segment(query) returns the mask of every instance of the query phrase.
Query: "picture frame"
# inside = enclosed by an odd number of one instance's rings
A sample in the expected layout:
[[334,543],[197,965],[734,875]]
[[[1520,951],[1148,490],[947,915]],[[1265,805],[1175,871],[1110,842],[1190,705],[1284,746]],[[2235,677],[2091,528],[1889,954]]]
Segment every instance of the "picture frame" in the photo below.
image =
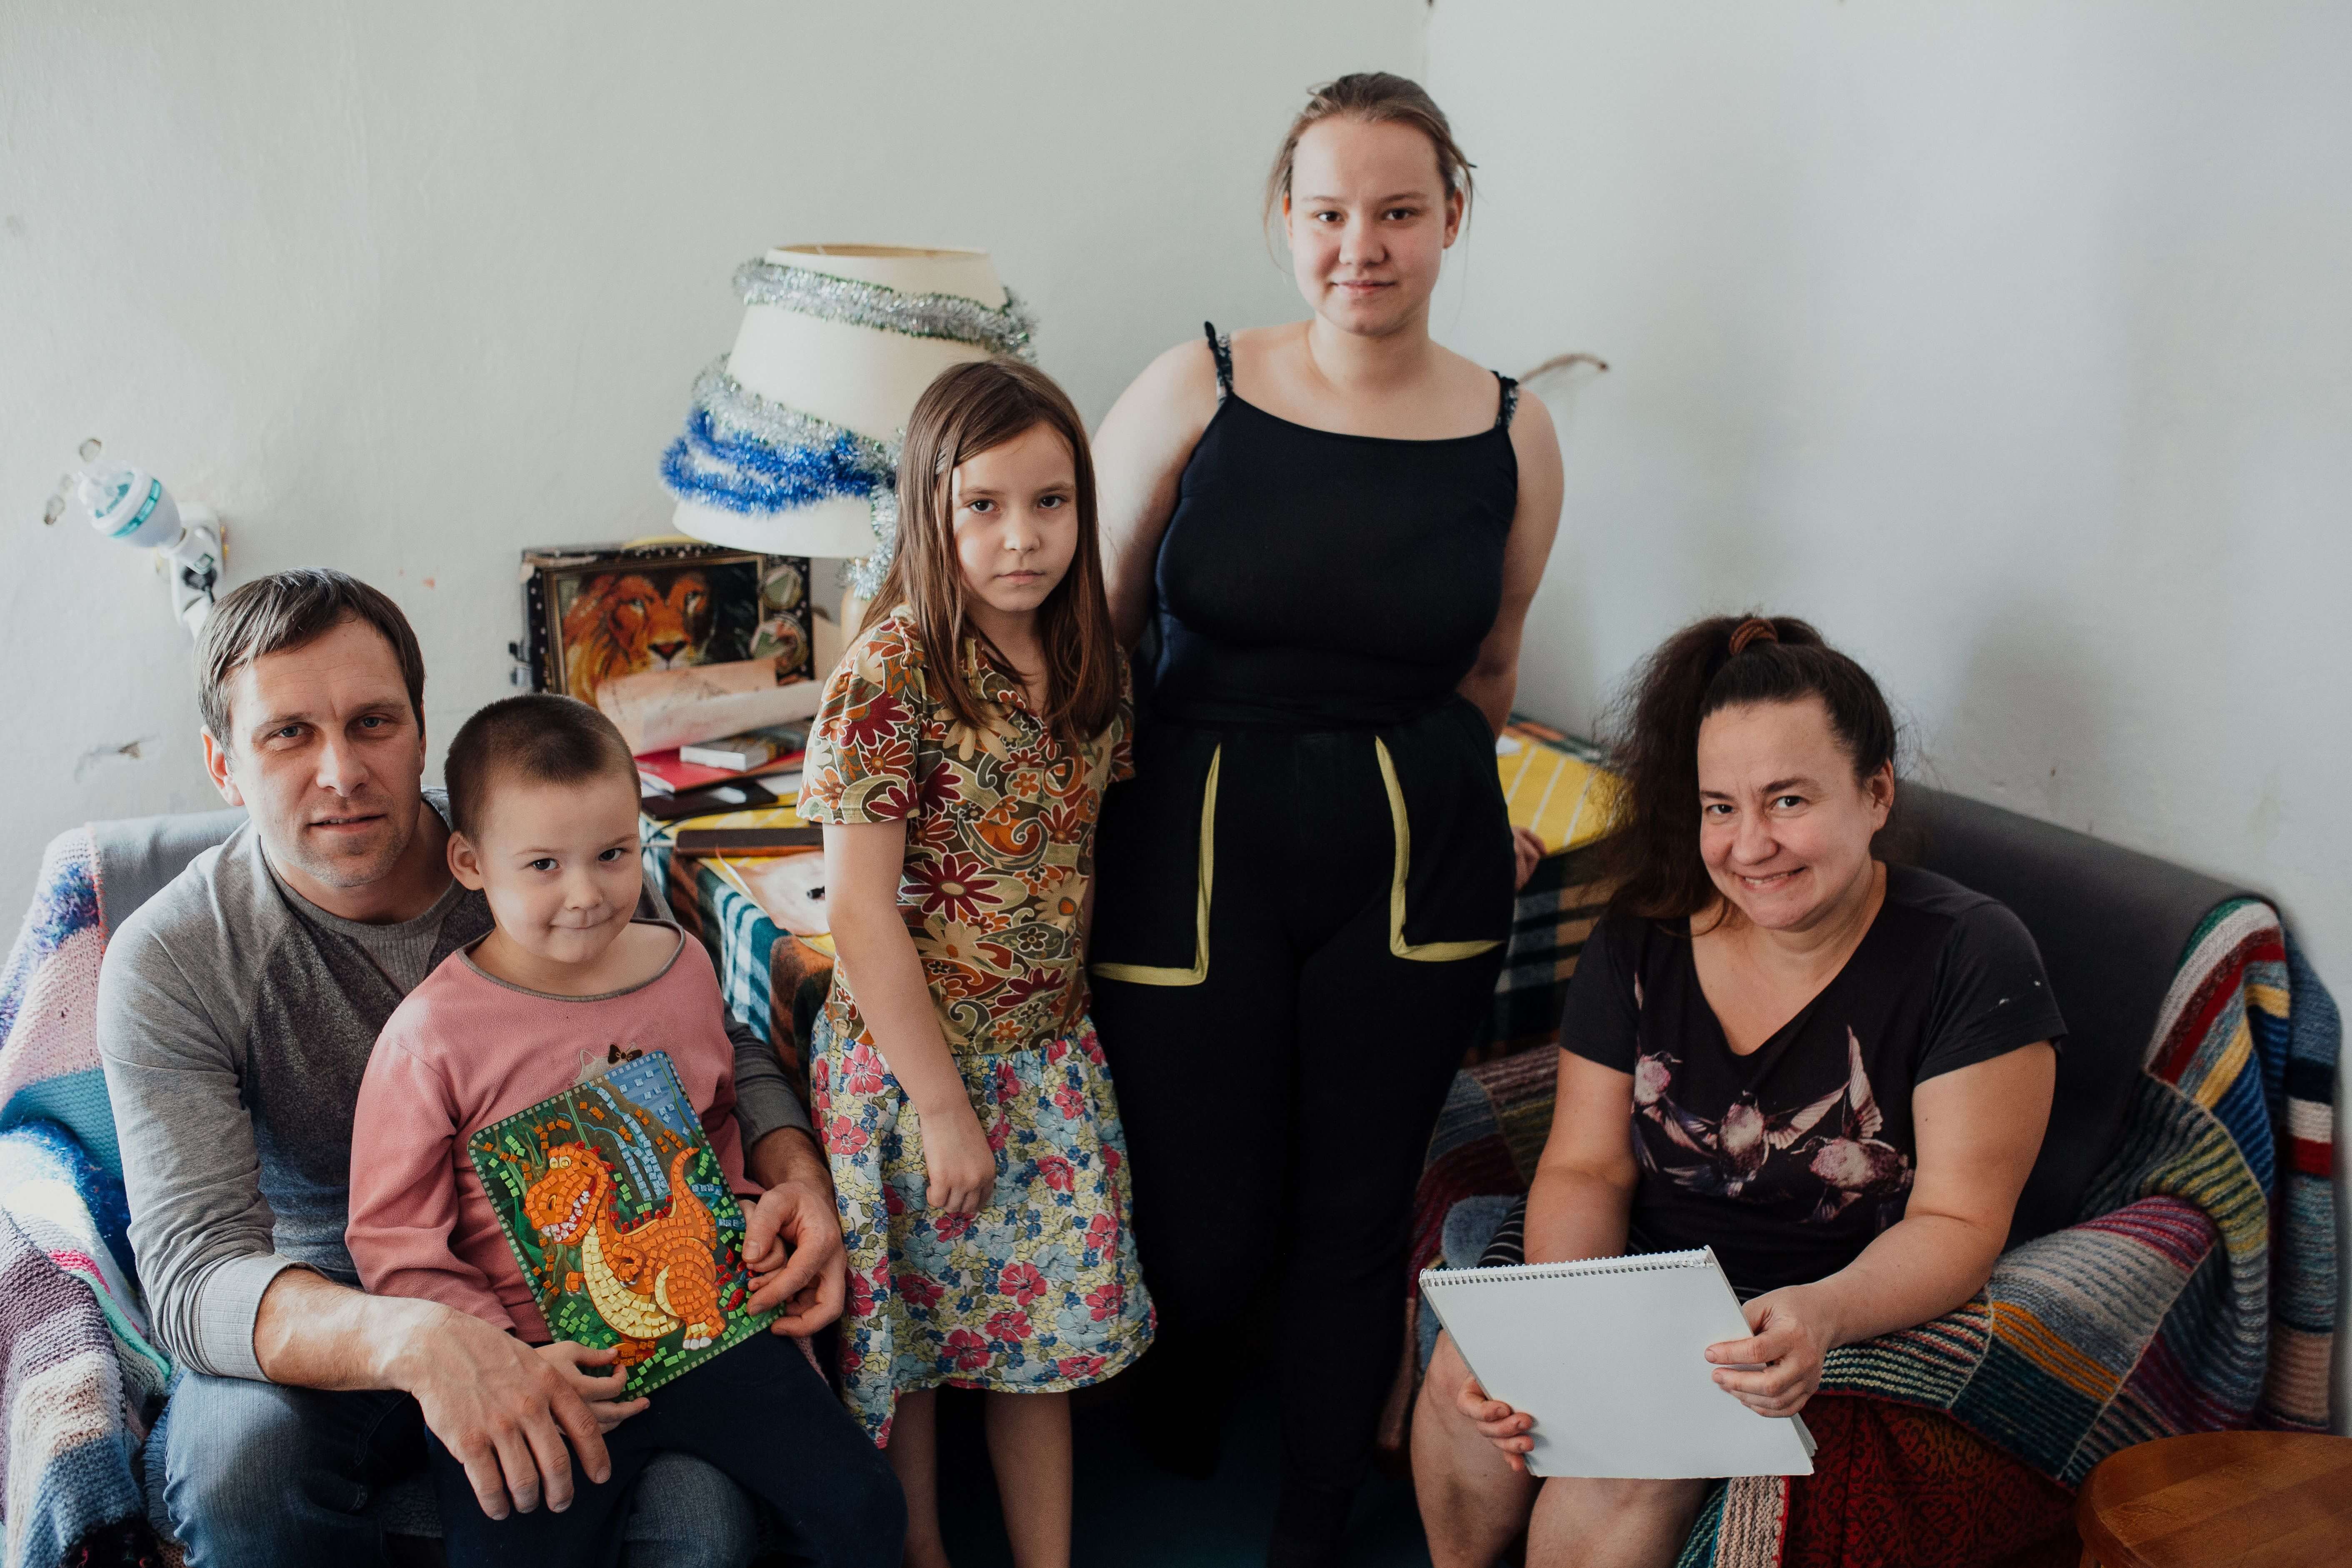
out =
[[650,542],[528,548],[521,554],[525,635],[513,649],[520,665],[517,683],[594,702],[597,685],[615,676],[776,656],[782,673],[813,676],[814,644],[809,557],[766,554],[674,538]]

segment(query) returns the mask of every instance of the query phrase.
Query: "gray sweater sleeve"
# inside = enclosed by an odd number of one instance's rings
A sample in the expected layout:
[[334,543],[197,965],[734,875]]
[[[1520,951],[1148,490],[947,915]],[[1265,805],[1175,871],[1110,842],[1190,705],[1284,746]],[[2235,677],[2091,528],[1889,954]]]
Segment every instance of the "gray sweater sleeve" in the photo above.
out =
[[734,1047],[736,1117],[745,1158],[762,1137],[782,1128],[795,1128],[814,1137],[809,1116],[799,1096],[793,1092],[777,1052],[748,1025],[730,1015],[727,1019],[727,1031]]
[[242,1019],[219,1015],[234,1008],[234,996],[192,981],[149,924],[134,917],[110,942],[101,966],[96,1031],[122,1154],[131,1241],[156,1339],[175,1360],[204,1373],[264,1380],[252,1341],[261,1295],[279,1272],[298,1264],[273,1250],[274,1215],[262,1194],[252,1117],[241,1100]]

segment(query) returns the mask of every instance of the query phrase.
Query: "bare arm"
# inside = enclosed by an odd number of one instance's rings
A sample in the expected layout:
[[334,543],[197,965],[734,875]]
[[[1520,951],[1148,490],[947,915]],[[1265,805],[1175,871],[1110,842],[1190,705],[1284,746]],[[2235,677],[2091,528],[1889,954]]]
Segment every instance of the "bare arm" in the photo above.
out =
[[[1616,1256],[1624,1250],[1637,1173],[1628,1131],[1633,1107],[1633,1076],[1562,1049],[1559,1057],[1553,1121],[1530,1187],[1525,1220],[1525,1258],[1530,1264]],[[1501,1452],[1513,1469],[1525,1474],[1525,1456],[1532,1447],[1533,1416],[1489,1397],[1475,1376],[1465,1376],[1452,1394],[1456,1409]]]
[[1164,352],[1137,377],[1106,416],[1093,442],[1108,594],[1115,632],[1121,646],[1133,649],[1147,626],[1158,547],[1176,504],[1181,473],[1218,405],[1214,363],[1205,342],[1193,342]]
[[1874,1239],[1853,1262],[1822,1280],[1766,1293],[1746,1305],[1753,1337],[1709,1348],[1709,1360],[1728,1364],[1765,1364],[1757,1372],[1717,1371],[1716,1380],[1763,1415],[1795,1414],[1819,1385],[1822,1358],[1831,1350],[1937,1318],[1969,1300],[1985,1283],[2006,1242],[2014,1207],[2041,1147],[2054,1086],[2055,1051],[2044,1041],[1930,1079],[1912,1091],[1918,1167],[1903,1219]]
[[1559,1060],[1554,1120],[1530,1186],[1526,1222],[1526,1258],[1530,1264],[1622,1255],[1627,1239],[1631,1205],[1637,1176],[1628,1130],[1633,1106],[1632,1076],[1562,1049]]
[[930,1206],[950,1212],[973,1213],[987,1206],[996,1169],[969,1093],[943,1034],[919,956],[898,908],[897,894],[905,861],[906,823],[891,821],[825,826],[827,909],[842,976],[850,984],[859,1013],[887,1066],[919,1117]]
[[1480,647],[1476,662],[1457,689],[1480,708],[1497,734],[1508,721],[1516,692],[1517,673],[1526,620],[1542,578],[1559,523],[1564,481],[1558,439],[1549,412],[1540,400],[1522,390],[1512,426],[1512,440],[1519,474],[1518,499],[1506,546],[1502,603],[1495,623]]

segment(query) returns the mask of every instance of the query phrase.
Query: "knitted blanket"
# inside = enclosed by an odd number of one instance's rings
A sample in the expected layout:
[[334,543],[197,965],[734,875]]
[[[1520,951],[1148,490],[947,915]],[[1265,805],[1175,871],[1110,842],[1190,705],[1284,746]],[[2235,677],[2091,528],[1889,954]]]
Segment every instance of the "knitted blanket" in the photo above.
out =
[[152,1346],[133,1278],[119,1153],[95,1038],[95,997],[103,935],[90,835],[77,829],[55,839],[46,853],[32,907],[0,973],[0,1529],[5,1529],[5,1563],[20,1568],[49,1568],[100,1537],[143,1531],[145,1511],[133,1457],[168,1382],[169,1362]]
[[[2335,1005],[2265,903],[2240,899],[2211,912],[2191,940],[2160,1015],[2123,1139],[2074,1226],[2008,1252],[1978,1298],[1941,1320],[1832,1352],[1821,1388],[1835,1400],[1864,1399],[1942,1415],[1987,1445],[1993,1462],[1971,1457],[1990,1489],[2008,1467],[2071,1489],[2106,1455],[2132,1444],[2186,1432],[2251,1426],[2325,1431],[2337,1294],[2333,1186],[2333,1085],[2341,1029]],[[1524,1189],[1550,1114],[1550,1052],[1537,1063],[1509,1058],[1462,1074],[1433,1144],[1417,1219],[1414,1264],[1475,1246],[1480,1237],[1441,1237],[1454,1199]],[[1865,1516],[1903,1471],[1877,1433],[1867,1459],[1839,1458],[1811,1479],[1734,1479],[1710,1497],[1685,1546],[1681,1568],[1745,1568],[1849,1560],[1818,1534],[1838,1517]],[[1804,1488],[1838,1496],[1837,1510],[1807,1507]]]

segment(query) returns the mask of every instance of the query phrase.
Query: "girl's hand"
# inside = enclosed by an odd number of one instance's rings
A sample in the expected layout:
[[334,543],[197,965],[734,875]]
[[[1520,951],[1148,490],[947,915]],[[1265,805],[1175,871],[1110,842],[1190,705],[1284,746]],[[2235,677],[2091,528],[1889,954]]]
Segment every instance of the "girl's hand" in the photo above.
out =
[[1527,1474],[1525,1455],[1532,1449],[1533,1440],[1528,1434],[1535,1424],[1532,1416],[1488,1397],[1475,1375],[1465,1375],[1455,1394],[1457,1411],[1469,1419],[1476,1430],[1498,1449],[1513,1470]]
[[627,1418],[646,1409],[650,1402],[644,1395],[628,1401],[621,1397],[625,1385],[625,1370],[615,1368],[606,1376],[591,1375],[584,1367],[611,1367],[617,1358],[614,1349],[591,1349],[571,1341],[560,1341],[534,1348],[565,1384],[583,1402],[597,1423],[600,1433],[611,1431]]
[[[1775,1417],[1797,1415],[1819,1387],[1824,1357],[1834,1342],[1818,1300],[1807,1286],[1796,1286],[1771,1291],[1745,1303],[1743,1310],[1752,1333],[1750,1338],[1720,1342],[1706,1348],[1706,1359],[1718,1366],[1713,1380],[1759,1414]],[[1730,1371],[1731,1366],[1745,1364],[1755,1370]]]
[[1516,859],[1515,890],[1524,889],[1546,853],[1542,839],[1528,828],[1514,826],[1512,830]]
[[926,1200],[932,1210],[976,1215],[990,1205],[996,1173],[995,1155],[968,1099],[961,1099],[936,1115],[919,1110],[927,1177]]

